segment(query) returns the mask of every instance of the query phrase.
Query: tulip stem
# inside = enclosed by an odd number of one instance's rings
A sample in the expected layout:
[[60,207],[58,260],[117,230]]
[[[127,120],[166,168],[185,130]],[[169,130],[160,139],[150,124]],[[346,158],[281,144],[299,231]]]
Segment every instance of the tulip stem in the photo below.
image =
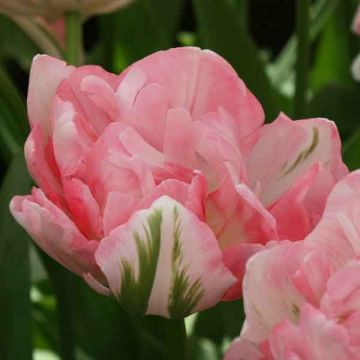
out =
[[168,358],[174,360],[184,360],[186,357],[186,332],[184,319],[179,320],[168,320],[166,328],[167,336],[167,342]]
[[80,12],[68,12],[65,17],[66,21],[66,53],[65,51],[66,60],[68,63],[76,66],[80,65],[81,61],[82,53],[82,22]]
[[156,316],[147,316],[144,318],[135,320],[139,327],[139,331],[142,335],[141,353],[142,353],[141,359],[145,360],[151,358],[178,360],[184,360],[186,357],[186,333],[184,320],[171,320]]
[[74,321],[73,304],[75,300],[74,295],[74,290],[76,277],[57,263],[40,249],[36,247],[39,255],[48,273],[50,279],[54,287],[54,291],[56,296],[57,306],[58,330],[59,352],[61,360],[75,360],[75,334]]
[[297,0],[297,29],[298,47],[297,52],[296,75],[296,84],[294,104],[294,113],[295,117],[301,117],[306,115],[308,82],[309,53],[310,47],[310,12],[311,0]]

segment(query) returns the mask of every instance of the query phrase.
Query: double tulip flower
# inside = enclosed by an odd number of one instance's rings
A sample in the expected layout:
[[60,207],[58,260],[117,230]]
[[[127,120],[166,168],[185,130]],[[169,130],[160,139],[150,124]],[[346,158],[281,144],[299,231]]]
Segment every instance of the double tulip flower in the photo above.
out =
[[10,206],[12,214],[43,250],[70,270],[82,277],[98,292],[115,296],[124,307],[139,314],[155,314],[170,318],[180,318],[215,305],[219,301],[240,298],[246,260],[272,240],[300,240],[310,233],[322,215],[328,195],[337,181],[348,172],[341,159],[340,139],[335,125],[326,119],[292,120],[282,114],[271,124],[264,125],[264,113],[260,104],[226,61],[211,51],[190,47],[158,52],[132,65],[120,75],[111,74],[96,66],[73,67],[48,56],[36,56],[31,69],[28,99],[28,110],[31,132],[24,148],[28,169],[38,186],[31,195],[14,197]]
[[285,242],[269,246],[267,250],[255,255],[249,262],[244,283],[244,297],[246,320],[240,338],[234,341],[223,360],[236,360],[241,357],[248,360],[327,359],[358,360],[360,356],[360,256],[360,171],[356,171],[341,180],[330,194],[322,219],[312,232],[302,241],[295,243]]

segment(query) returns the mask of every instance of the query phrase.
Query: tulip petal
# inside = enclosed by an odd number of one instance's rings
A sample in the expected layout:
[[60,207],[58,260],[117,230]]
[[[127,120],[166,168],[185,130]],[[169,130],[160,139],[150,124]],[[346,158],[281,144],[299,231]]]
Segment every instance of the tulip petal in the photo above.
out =
[[137,95],[132,108],[132,111],[128,114],[131,126],[133,126],[147,142],[158,150],[163,150],[165,128],[166,124],[166,118],[168,103],[168,95],[164,88],[158,84],[150,83],[142,88]]
[[295,286],[292,280],[304,255],[308,252],[308,247],[301,242],[292,243],[288,242],[283,242],[282,244],[260,252],[251,258],[247,264],[246,273],[243,286],[245,310],[247,317],[247,325],[244,329],[243,333],[244,337],[257,343],[266,338],[274,326],[287,318],[295,322],[298,321],[299,311],[301,305],[304,301],[304,297]]
[[102,221],[99,207],[95,199],[94,199],[88,186],[80,180],[76,178],[69,179],[63,181],[65,197],[69,208],[71,212],[72,219],[80,231],[89,239],[99,240],[103,237]]
[[63,176],[70,176],[81,172],[85,156],[93,142],[84,132],[80,130],[78,125],[79,117],[75,112],[73,105],[69,102],[65,102],[56,97],[53,108],[55,121],[53,125],[53,145],[55,158],[58,165]]
[[166,128],[164,144],[164,155],[168,161],[190,168],[197,168],[197,160],[195,150],[195,139],[192,120],[189,112],[183,108],[174,108],[169,110],[167,116]]
[[101,242],[96,254],[96,260],[107,278],[111,290],[125,307],[141,314],[149,314],[160,315],[171,318],[181,318],[192,313],[212,306],[219,301],[225,291],[236,281],[223,264],[221,252],[215,238],[209,228],[179,203],[165,196],[154,202],[149,209],[135,212],[128,223],[113,230],[108,237]]
[[48,133],[50,128],[50,111],[52,102],[60,82],[68,77],[75,68],[71,66],[67,66],[65,62],[45,55],[37,55],[34,59],[31,67],[29,83],[28,97],[27,101],[29,120],[32,128],[39,123],[46,133]]
[[265,360],[264,354],[258,349],[256,345],[245,339],[239,338],[234,340],[224,356],[224,360]]
[[58,204],[60,203],[63,196],[63,191],[61,184],[60,173],[53,153],[52,140],[47,137],[41,125],[35,125],[26,141],[24,152],[27,165],[29,172],[34,180],[36,181],[37,185],[41,187],[50,200]]
[[358,356],[350,344],[349,338],[345,328],[334,321],[326,318],[322,312],[314,308],[310,305],[304,305],[301,310],[300,325],[297,327],[287,321],[275,328],[269,340],[269,348],[274,359],[284,359],[297,358],[307,360],[319,359],[334,360],[342,359],[347,360],[356,360]]
[[[117,120],[113,111],[113,106],[109,109],[105,108],[105,102],[111,102],[111,96],[107,98],[107,101],[103,99],[104,95],[99,98],[98,87],[102,88],[102,90],[106,89],[106,96],[116,89],[120,80],[119,76],[109,73],[100,67],[92,65],[84,65],[74,70],[65,81],[61,83],[57,90],[57,95],[62,101],[71,103],[75,112],[83,121],[83,132],[90,134],[95,140],[105,129],[110,123]],[[100,104],[103,106],[98,106]]]
[[266,206],[271,206],[288,190],[293,183],[316,163],[320,163],[323,168],[330,172],[336,181],[347,174],[347,170],[341,159],[341,142],[335,124],[324,119],[313,119],[292,121],[281,113],[277,120],[270,124],[263,127],[253,136],[255,143],[247,156],[247,167],[250,184],[253,189],[260,184],[260,200]]
[[321,301],[321,309],[328,317],[335,318],[346,319],[348,315],[355,312],[360,309],[360,262],[355,260],[350,262],[334,274],[331,277],[328,282],[326,291]]
[[142,79],[146,79],[147,83],[156,83],[164,87],[169,99],[169,107],[182,107],[188,110],[194,120],[201,118],[203,114],[210,112],[217,111],[219,107],[223,107],[237,122],[237,138],[239,139],[249,134],[262,124],[264,120],[264,113],[258,101],[250,92],[231,66],[222,58],[213,52],[193,47],[181,47],[155,53],[137,62],[127,69],[125,78],[132,73],[142,74]]
[[65,267],[79,275],[89,272],[101,278],[100,271],[95,262],[94,257],[94,253],[98,245],[98,241],[88,241],[80,232],[64,212],[48,200],[43,192],[39,189],[33,189],[32,195],[26,196],[17,196],[13,198],[10,204],[10,210],[12,214],[18,222],[31,236],[36,242],[47,254],[55,259]]
[[255,243],[264,244],[268,241],[273,240],[277,240],[276,224],[275,220],[272,216],[262,205],[255,195],[244,184],[234,185],[228,176],[221,186],[207,197],[206,202],[207,223],[209,223],[219,241],[221,248],[224,249],[232,245],[243,243]]
[[318,168],[311,168],[309,172],[304,175],[299,181],[286,192],[272,208],[271,212],[277,221],[278,226],[279,236],[282,239],[286,239],[294,241],[303,239],[309,232],[312,228],[308,212],[304,205],[304,199],[317,174]]
[[307,237],[305,241],[322,248],[326,253],[329,260],[336,268],[343,266],[350,260],[360,255],[360,225],[358,221],[360,214],[360,171],[354,171],[336,184],[328,199],[323,217],[312,233]]

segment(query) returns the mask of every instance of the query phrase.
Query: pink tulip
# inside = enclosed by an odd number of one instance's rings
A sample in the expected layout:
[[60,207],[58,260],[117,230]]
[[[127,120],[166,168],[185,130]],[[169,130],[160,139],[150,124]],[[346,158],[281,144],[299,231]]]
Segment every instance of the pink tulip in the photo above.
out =
[[349,175],[338,183],[330,196],[322,219],[316,228],[303,242],[275,244],[252,258],[248,263],[244,286],[244,298],[246,313],[246,321],[240,338],[233,343],[225,356],[226,360],[240,359],[242,354],[250,353],[245,359],[301,359],[305,360],[320,359],[360,359],[360,222],[360,170]]
[[132,65],[119,76],[108,73],[96,66],[84,66],[77,69],[47,56],[35,57],[31,71],[28,99],[29,120],[32,130],[24,148],[29,171],[39,186],[30,196],[13,198],[10,208],[13,215],[47,253],[72,271],[84,277],[91,286],[103,293],[112,293],[123,304],[143,313],[180,317],[212,306],[222,299],[233,299],[241,296],[241,282],[247,259],[270,240],[287,238],[298,240],[311,231],[321,216],[327,196],[336,181],[348,172],[341,160],[340,141],[335,125],[324,119],[293,121],[282,114],[273,124],[263,125],[264,114],[260,104],[226,61],[212,52],[195,48],[180,48],[156,53]]

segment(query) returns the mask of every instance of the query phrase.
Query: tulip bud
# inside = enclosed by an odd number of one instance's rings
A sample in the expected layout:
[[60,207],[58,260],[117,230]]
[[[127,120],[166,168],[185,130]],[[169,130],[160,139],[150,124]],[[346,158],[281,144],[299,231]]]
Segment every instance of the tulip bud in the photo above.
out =
[[48,0],[0,0],[0,12],[10,15],[35,16],[40,16],[50,20],[56,19],[60,17],[65,13],[71,11],[78,11],[85,17],[97,14],[109,12],[113,11],[129,3],[132,0],[64,0],[60,1]]

